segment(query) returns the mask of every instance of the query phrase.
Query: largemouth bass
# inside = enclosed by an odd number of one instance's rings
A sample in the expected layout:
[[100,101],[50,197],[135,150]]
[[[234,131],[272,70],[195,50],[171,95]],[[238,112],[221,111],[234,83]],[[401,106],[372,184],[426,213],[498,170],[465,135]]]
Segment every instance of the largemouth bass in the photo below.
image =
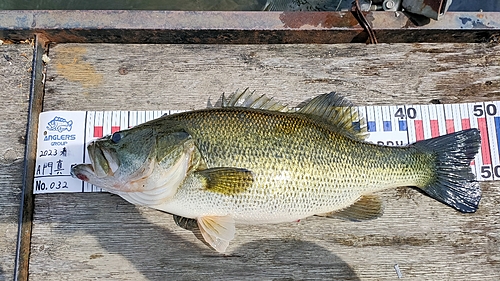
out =
[[372,193],[385,189],[406,186],[417,187],[433,198],[465,213],[476,211],[481,197],[480,187],[469,166],[480,146],[480,133],[475,128],[419,142],[403,147],[391,147],[372,144],[364,141],[367,134],[364,120],[351,108],[352,104],[334,92],[316,97],[296,111],[265,97],[245,91],[220,100],[220,107],[168,115],[91,142],[87,148],[92,164],[80,164],[73,167],[71,172],[73,176],[119,195],[131,203],[146,206],[170,213],[178,218],[195,219],[204,238],[217,251],[224,252],[235,234],[235,224],[277,223],[294,221],[314,215],[345,218],[356,221],[376,218],[383,213],[382,200]]

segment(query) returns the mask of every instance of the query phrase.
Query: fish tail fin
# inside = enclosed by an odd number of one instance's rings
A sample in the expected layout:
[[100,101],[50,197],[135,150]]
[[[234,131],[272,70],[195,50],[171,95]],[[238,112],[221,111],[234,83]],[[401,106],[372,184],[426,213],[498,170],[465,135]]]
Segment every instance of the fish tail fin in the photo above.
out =
[[422,151],[436,155],[436,174],[434,180],[429,184],[420,188],[429,196],[454,208],[464,213],[472,213],[477,210],[481,197],[481,190],[475,176],[472,172],[470,164],[479,150],[481,142],[480,133],[478,129],[470,129],[461,131],[438,137],[417,142],[412,145]]

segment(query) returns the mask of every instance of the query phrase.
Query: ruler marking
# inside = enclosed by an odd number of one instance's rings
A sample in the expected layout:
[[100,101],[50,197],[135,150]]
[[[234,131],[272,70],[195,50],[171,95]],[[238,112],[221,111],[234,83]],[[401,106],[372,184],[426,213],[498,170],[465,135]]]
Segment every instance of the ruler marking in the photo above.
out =
[[432,138],[437,137],[440,135],[439,130],[439,125],[436,110],[436,106],[434,105],[428,105],[427,107],[429,115],[429,123],[430,137]]
[[145,114],[145,122],[147,122],[154,119],[154,112],[150,111],[146,111]]
[[389,106],[382,106],[381,109],[381,117],[382,121],[383,131],[388,132],[394,131],[393,130],[392,125],[391,116],[389,112],[390,108]]
[[103,114],[103,136],[107,136],[107,135],[111,134],[111,129],[112,123],[111,125],[112,120],[111,113],[113,112],[108,111],[104,111]]
[[462,119],[462,130],[470,129],[471,128],[470,119]]
[[485,142],[484,141],[484,137],[487,132],[480,123],[482,118],[484,121],[484,118],[479,117],[483,115],[478,113],[484,112],[484,103],[469,103],[468,106],[469,110],[468,111],[470,123],[470,128],[476,128],[480,130],[481,142],[481,148],[479,152],[475,157],[474,163],[475,165],[476,175],[481,177],[484,180],[489,180],[493,179],[491,171],[491,165],[484,163],[486,159],[484,154],[485,150],[484,149]]
[[478,124],[478,128],[480,131],[481,137],[481,141],[483,145],[481,145],[481,153],[483,161],[483,164],[490,165],[491,163],[491,159],[489,145],[488,131],[486,123],[486,119],[484,117],[482,118],[478,118],[477,120]]
[[93,136],[94,138],[98,138],[103,137],[103,112],[101,111],[96,111],[94,119],[94,132]]
[[423,126],[424,138],[425,139],[427,139],[432,138],[431,123],[431,118],[429,110],[429,105],[422,105],[420,106],[421,112],[421,117]]
[[367,122],[367,126],[368,132],[376,132],[377,130],[375,119],[374,107],[372,106],[366,106],[366,112],[367,112],[366,116]]
[[449,112],[450,118],[452,118],[454,121],[454,131],[460,131],[462,130],[462,126],[461,122],[462,118],[462,114],[460,108],[460,104],[452,104],[450,114]]
[[129,115],[127,111],[120,111],[120,130],[123,130],[128,128],[128,117]]
[[376,127],[377,128],[376,132],[383,131],[384,129],[383,118],[382,114],[382,110],[381,106],[376,106],[372,107],[374,108],[375,119]]
[[376,132],[376,125],[375,121],[368,121],[367,123],[368,127],[368,131],[371,132]]
[[[419,105],[414,105],[414,106],[407,109],[407,113],[409,118],[413,118],[414,120],[415,132],[415,142],[420,141],[425,139],[425,134],[424,115],[424,111],[423,106]],[[413,108],[415,112],[416,112],[414,116],[410,115],[411,108]]]
[[444,105],[442,104],[437,104],[435,105],[434,105],[436,112],[436,117],[438,121],[438,124],[439,136],[446,135],[447,133],[446,126],[446,122]]
[[[414,121],[413,119],[408,117],[407,113],[409,110],[409,108],[414,108],[410,106],[405,106],[401,108],[401,110],[404,110],[404,114],[401,115],[403,116],[399,116],[405,120],[406,120],[407,129],[407,133],[408,143],[412,143],[416,142],[416,134]],[[399,110],[398,108],[398,112],[401,113],[400,108]],[[416,110],[414,109],[412,110],[415,110],[416,113]]]
[[453,108],[451,104],[445,104],[443,110],[444,108],[444,115],[446,126],[446,132],[447,134],[455,132],[455,118]]
[[498,105],[497,107],[497,102],[486,105],[486,121],[488,129],[489,144],[491,160],[493,179],[495,180],[500,179],[500,174],[499,167],[500,169],[499,147],[498,130],[500,125],[499,120],[500,122],[500,117],[497,111]]
[[416,141],[419,141],[424,140],[424,132],[423,121],[421,120],[414,120],[415,128],[416,137]]
[[112,134],[120,130],[120,111],[112,111],[112,117],[111,123],[112,121],[111,128],[111,134]]
[[406,131],[408,130],[407,121],[405,120],[400,120],[398,121],[399,127],[399,131]]
[[392,131],[392,126],[391,121],[383,121],[383,131]]
[[[494,117],[495,126],[496,136],[497,143],[497,147],[500,148],[500,117]],[[498,157],[500,157],[500,154],[497,154]]]
[[439,127],[438,120],[430,120],[431,137],[434,138],[439,136]]
[[446,122],[446,129],[447,133],[451,133],[455,132],[454,127],[454,120],[447,119]]

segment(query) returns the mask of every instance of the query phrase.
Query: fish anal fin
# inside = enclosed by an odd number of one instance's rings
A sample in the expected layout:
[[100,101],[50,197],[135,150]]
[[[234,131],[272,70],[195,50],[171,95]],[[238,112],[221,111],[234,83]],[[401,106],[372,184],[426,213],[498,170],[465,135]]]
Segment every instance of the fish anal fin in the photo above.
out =
[[323,214],[318,214],[318,216],[322,216],[326,217],[337,218],[353,221],[362,221],[375,219],[379,217],[383,214],[383,201],[379,196],[375,195],[363,195],[353,204],[343,209],[336,211]]
[[235,234],[235,224],[234,219],[230,216],[205,216],[197,219],[198,225],[202,235],[206,242],[218,252],[222,253],[226,250],[228,246],[230,241],[234,238]]
[[240,168],[222,167],[213,168],[197,171],[195,174],[199,176],[205,188],[205,190],[226,195],[232,195],[241,193],[247,190],[253,183],[253,175],[251,171],[244,169]]
[[352,103],[340,95],[334,92],[331,92],[327,94],[320,95],[300,105],[301,107],[298,111],[299,114],[303,114],[314,118],[318,118],[327,122],[332,126],[334,130],[349,136],[352,138],[359,140],[365,140],[368,136],[366,120],[364,118],[353,105]]

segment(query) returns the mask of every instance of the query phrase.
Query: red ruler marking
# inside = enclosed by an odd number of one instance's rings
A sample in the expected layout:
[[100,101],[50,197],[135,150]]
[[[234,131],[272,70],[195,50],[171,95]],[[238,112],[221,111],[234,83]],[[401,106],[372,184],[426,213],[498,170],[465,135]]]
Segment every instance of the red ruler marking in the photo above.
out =
[[461,124],[462,122],[462,130],[465,130],[470,128],[470,119],[462,119]]
[[483,164],[488,165],[492,164],[491,163],[491,158],[489,144],[489,140],[487,132],[488,132],[487,129],[486,118],[479,118],[477,119],[478,125],[478,127],[480,131],[481,139],[481,153],[483,161]]
[[103,126],[96,126],[95,125],[94,130],[93,136],[97,138],[99,138],[103,136]]
[[454,120],[452,119],[447,119],[446,122],[446,131],[448,134],[451,133],[455,132],[454,124]]
[[424,139],[424,135],[423,122],[422,120],[415,120],[414,123],[415,125],[416,141],[419,141]]
[[439,132],[439,125],[438,120],[430,120],[430,124],[431,134],[432,138],[438,137],[440,135]]

